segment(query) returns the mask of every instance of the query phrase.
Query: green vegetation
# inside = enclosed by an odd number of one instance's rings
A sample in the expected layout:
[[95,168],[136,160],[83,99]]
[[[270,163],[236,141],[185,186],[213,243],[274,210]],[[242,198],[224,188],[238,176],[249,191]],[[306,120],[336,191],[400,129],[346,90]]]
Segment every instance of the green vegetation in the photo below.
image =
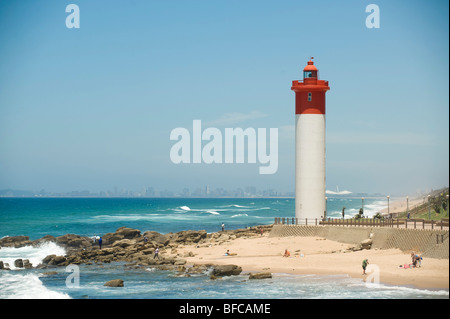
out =
[[[447,197],[449,194],[449,189],[445,188],[437,191],[435,191],[424,197],[424,200],[422,204],[410,209],[410,219],[417,219],[432,220],[437,221],[445,218],[449,218],[449,212],[448,201]],[[362,207],[358,214],[354,215],[353,219],[361,222],[365,221],[370,222],[372,219],[364,218]],[[376,213],[373,217],[373,220],[384,220],[385,217],[380,213]],[[397,217],[393,218],[407,219],[407,211],[406,211],[399,213]]]
[[[410,210],[410,218],[413,219],[438,220],[445,218],[449,218],[448,206],[447,197],[449,194],[449,189],[447,188],[433,193],[428,196],[426,196],[424,202],[420,205],[411,209]],[[398,214],[398,218],[407,218],[407,211]]]

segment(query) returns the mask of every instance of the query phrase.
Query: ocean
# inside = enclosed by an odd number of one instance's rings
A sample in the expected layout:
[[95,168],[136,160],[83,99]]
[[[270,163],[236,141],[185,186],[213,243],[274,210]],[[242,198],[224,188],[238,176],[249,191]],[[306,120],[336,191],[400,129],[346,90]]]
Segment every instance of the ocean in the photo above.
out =
[[[431,290],[389,285],[367,285],[360,280],[344,276],[274,274],[272,279],[258,280],[249,280],[245,274],[229,277],[219,280],[210,280],[207,272],[186,278],[176,276],[176,272],[149,267],[145,269],[131,269],[123,263],[79,265],[79,283],[75,287],[70,280],[73,270],[62,267],[54,269],[14,269],[14,259],[29,259],[34,266],[49,254],[64,255],[65,249],[53,243],[46,243],[38,247],[0,248],[0,261],[10,263],[11,271],[0,270],[0,299],[10,298],[17,299],[33,298],[102,299],[313,299],[321,298],[332,299],[388,299],[411,298],[449,299],[449,290]],[[273,223],[275,217],[294,217],[294,199],[290,198],[0,198],[0,237],[24,235],[34,240],[46,235],[59,236],[70,233],[87,236],[101,236],[123,226],[138,229],[143,233],[148,230],[164,233],[192,230],[220,231],[222,222],[228,230]],[[327,203],[327,213],[329,217],[341,217],[342,208],[346,207],[346,217],[351,217],[359,211],[362,203],[360,198],[329,197]],[[364,215],[371,216],[385,208],[387,204],[383,198],[365,198],[364,203]],[[102,286],[107,280],[121,278],[125,283],[124,288],[118,289]],[[56,271],[56,274],[46,275],[47,271]]]

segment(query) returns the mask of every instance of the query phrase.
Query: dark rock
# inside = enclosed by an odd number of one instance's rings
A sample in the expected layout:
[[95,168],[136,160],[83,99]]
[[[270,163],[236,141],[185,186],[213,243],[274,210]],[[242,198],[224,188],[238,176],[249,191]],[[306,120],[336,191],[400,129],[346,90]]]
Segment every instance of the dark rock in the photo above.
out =
[[272,278],[272,274],[268,272],[262,272],[258,273],[254,273],[250,274],[249,279],[263,279]]
[[141,237],[140,232],[140,230],[130,228],[126,227],[121,227],[117,229],[115,233],[108,233],[103,236],[102,239],[104,245],[110,245],[116,242],[117,241],[125,239],[134,239],[139,238]]
[[242,268],[240,266],[234,265],[215,265],[211,274],[217,277],[221,276],[225,276],[238,275],[242,272]]
[[23,260],[21,259],[16,259],[14,262],[15,267],[18,268],[22,268],[24,267]]
[[121,279],[113,279],[115,280],[111,280],[105,283],[104,286],[113,287],[123,287],[124,285],[124,281]]
[[12,247],[19,248],[27,245],[31,245],[32,242],[30,241],[28,236],[11,236],[9,237],[5,237],[0,239],[0,247]]
[[52,265],[56,266],[65,264],[67,262],[66,257],[63,256],[49,255],[42,260],[42,263],[48,265]]
[[147,231],[142,235],[145,237],[147,237],[149,243],[150,242],[154,242],[157,244],[165,246],[169,244],[170,240],[170,236],[164,235],[154,231]]
[[117,228],[116,233],[121,236],[125,239],[133,239],[137,238],[141,236],[140,233],[141,233],[140,230],[124,227],[122,227],[118,229]]
[[47,235],[39,239],[33,241],[32,244],[35,247],[40,245],[46,242],[56,242],[56,238],[55,237],[50,235]]
[[120,239],[122,240],[115,241],[112,245],[112,247],[118,247],[125,248],[136,244],[137,243],[133,240],[127,239]]
[[92,246],[92,240],[86,237],[84,237],[77,235],[71,234],[67,234],[62,236],[56,237],[56,243],[66,247],[69,248],[73,248],[77,249],[84,248]]
[[50,261],[55,257],[57,256],[53,254],[51,255],[49,255],[45,257],[42,261],[42,264],[49,264]]
[[189,231],[182,231],[177,233],[171,238],[171,242],[187,244],[194,243],[198,243],[201,239],[205,239],[207,236],[207,234],[205,230],[196,231],[192,230],[187,230]]
[[24,259],[23,262],[23,266],[25,269],[29,269],[32,268],[32,265],[28,259]]

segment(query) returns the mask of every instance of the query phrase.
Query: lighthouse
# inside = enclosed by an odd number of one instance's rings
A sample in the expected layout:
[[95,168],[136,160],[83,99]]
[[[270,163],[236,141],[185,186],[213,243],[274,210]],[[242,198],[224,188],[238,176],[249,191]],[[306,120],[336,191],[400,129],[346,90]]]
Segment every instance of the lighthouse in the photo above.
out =
[[325,97],[326,93],[330,88],[327,81],[323,80],[319,80],[319,73],[311,57],[303,71],[303,80],[293,80],[291,90],[295,91],[295,141],[296,145],[295,156],[295,216],[303,223],[306,219],[320,219],[326,212],[325,190]]

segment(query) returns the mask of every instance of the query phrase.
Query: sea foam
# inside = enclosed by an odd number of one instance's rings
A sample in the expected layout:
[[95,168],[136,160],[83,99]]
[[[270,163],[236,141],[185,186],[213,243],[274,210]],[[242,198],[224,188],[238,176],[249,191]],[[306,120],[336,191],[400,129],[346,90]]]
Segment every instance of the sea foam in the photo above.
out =
[[42,283],[37,274],[30,273],[24,274],[8,272],[2,274],[0,277],[0,299],[71,299],[68,294],[50,290]]
[[65,249],[59,246],[53,242],[45,242],[40,245],[35,247],[33,246],[26,246],[18,248],[8,247],[2,247],[0,250],[0,260],[4,262],[9,264],[10,269],[14,270],[15,269],[14,261],[17,259],[28,259],[33,266],[34,267],[41,263],[44,258],[49,255],[55,254],[56,255],[65,255],[66,253]]

